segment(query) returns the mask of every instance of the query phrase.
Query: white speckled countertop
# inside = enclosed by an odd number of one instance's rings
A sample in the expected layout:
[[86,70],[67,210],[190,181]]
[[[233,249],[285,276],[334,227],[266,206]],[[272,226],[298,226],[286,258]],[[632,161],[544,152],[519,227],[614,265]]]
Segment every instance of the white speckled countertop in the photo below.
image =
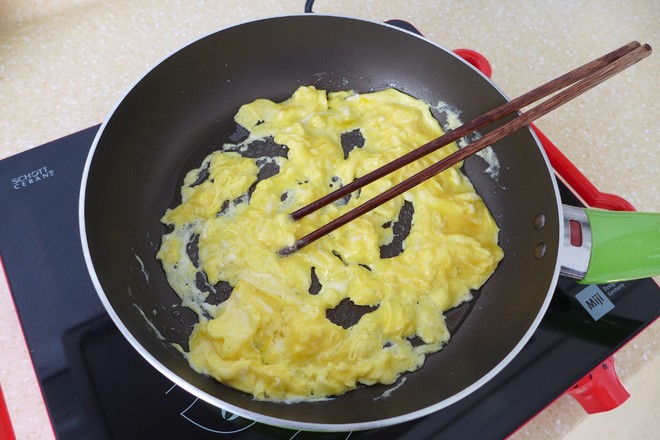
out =
[[[138,2],[110,0],[3,0],[0,4],[0,159],[101,122],[130,84],[159,59],[193,39],[229,25],[262,17],[303,12],[304,0],[257,1],[249,0],[196,1],[146,0]],[[379,20],[402,18],[414,24],[430,39],[450,49],[465,47],[482,52],[493,64],[493,80],[510,96],[515,96],[555,76],[635,39],[660,47],[660,3],[653,0],[564,0],[533,2],[523,0],[454,2],[447,0],[429,2],[404,0],[316,1],[315,11]],[[623,196],[641,211],[660,211],[660,198],[657,157],[660,55],[655,55],[539,121],[537,125],[600,190]],[[47,439],[53,437],[4,278],[0,277],[0,380],[18,439]],[[656,322],[615,356],[618,372],[624,383],[635,380],[641,374],[656,378],[660,372],[660,324]],[[556,439],[565,436],[578,425],[588,426],[585,413],[571,397],[563,396],[515,434],[514,438]],[[659,419],[633,405],[646,405],[650,399],[633,395],[625,405],[632,408],[620,424],[641,424],[649,427],[642,435],[660,430]],[[659,381],[638,388],[653,396],[660,395]],[[629,418],[631,414],[647,414],[638,420]],[[613,419],[622,408],[609,413]]]

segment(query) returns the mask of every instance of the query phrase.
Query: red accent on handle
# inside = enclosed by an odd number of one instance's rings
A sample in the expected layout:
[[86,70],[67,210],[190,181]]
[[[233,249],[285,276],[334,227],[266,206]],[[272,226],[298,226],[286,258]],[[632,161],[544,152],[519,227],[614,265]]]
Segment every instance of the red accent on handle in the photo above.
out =
[[575,220],[569,220],[570,230],[570,245],[577,247],[581,247],[583,242],[582,232],[582,228],[581,223]]
[[3,394],[1,386],[0,387],[0,440],[15,440],[15,435],[10,421],[9,414]]
[[631,396],[619,379],[616,373],[613,358],[610,357],[572,387],[567,393],[574,397],[587,413],[591,414],[608,411],[617,407],[627,400]]
[[468,49],[455,49],[453,52],[468,62],[482,72],[486,77],[491,78],[492,73],[492,69],[491,65],[487,59],[482,55],[474,50]]

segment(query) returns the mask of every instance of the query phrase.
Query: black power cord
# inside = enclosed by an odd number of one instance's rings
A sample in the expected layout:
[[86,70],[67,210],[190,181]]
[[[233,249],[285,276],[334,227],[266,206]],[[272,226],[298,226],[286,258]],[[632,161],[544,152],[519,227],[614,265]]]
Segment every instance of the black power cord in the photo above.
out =
[[313,13],[313,11],[312,9],[314,4],[314,0],[306,0],[305,5],[304,12],[307,13]]

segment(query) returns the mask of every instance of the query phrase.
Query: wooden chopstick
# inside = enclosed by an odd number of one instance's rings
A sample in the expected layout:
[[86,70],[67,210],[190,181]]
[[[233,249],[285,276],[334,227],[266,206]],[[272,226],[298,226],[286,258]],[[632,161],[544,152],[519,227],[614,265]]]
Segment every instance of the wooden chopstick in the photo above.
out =
[[605,55],[560,76],[452,130],[448,131],[443,135],[403,155],[384,166],[373,171],[299,209],[290,215],[294,220],[298,220],[333,202],[342,198],[362,187],[415,161],[465,136],[478,129],[496,121],[574,83],[576,78],[595,72],[605,66],[640,46],[639,42],[633,41]]
[[[519,99],[533,92],[536,97],[532,102],[537,101],[558,90],[565,89],[500,127],[485,135],[478,140],[462,148],[366,202],[296,241],[292,246],[279,250],[279,255],[288,255],[395,197],[489,146],[594,87],[650,55],[652,48],[647,44],[643,45],[633,42],[609,54],[557,78],[512,101],[525,102],[535,96],[528,96],[523,100]],[[501,119],[499,112],[510,113],[515,110],[505,105],[495,110],[499,114],[487,118]],[[600,68],[587,67],[595,62]],[[381,168],[390,168],[394,160]],[[559,83],[565,85],[557,89]],[[378,172],[388,174],[388,170]],[[476,119],[483,118],[487,113]]]

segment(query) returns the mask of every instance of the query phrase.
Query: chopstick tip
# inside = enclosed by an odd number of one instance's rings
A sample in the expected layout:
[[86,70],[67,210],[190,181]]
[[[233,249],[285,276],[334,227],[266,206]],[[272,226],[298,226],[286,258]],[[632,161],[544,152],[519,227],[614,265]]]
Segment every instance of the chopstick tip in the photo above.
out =
[[280,257],[284,257],[290,255],[294,252],[299,248],[296,242],[294,245],[285,247],[280,249],[277,253]]

